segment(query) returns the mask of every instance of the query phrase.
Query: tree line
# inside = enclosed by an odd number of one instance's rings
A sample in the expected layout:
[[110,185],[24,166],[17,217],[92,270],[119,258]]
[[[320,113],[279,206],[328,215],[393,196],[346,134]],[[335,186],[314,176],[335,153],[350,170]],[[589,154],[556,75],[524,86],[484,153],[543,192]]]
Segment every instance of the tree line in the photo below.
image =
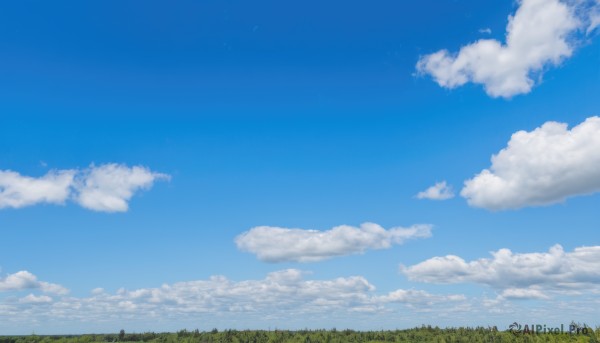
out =
[[499,331],[494,328],[477,327],[473,328],[442,328],[427,326],[422,326],[415,329],[382,331],[328,330],[275,330],[271,331],[257,330],[232,330],[190,331],[184,330],[174,333],[127,333],[123,330],[114,334],[93,334],[58,336],[29,335],[25,336],[0,336],[0,343],[62,343],[133,342],[175,343],[348,343],[422,342],[427,343],[510,343],[517,342],[538,343],[538,342],[600,343],[600,328],[586,330],[588,334],[570,334],[566,333],[558,334],[528,334]]

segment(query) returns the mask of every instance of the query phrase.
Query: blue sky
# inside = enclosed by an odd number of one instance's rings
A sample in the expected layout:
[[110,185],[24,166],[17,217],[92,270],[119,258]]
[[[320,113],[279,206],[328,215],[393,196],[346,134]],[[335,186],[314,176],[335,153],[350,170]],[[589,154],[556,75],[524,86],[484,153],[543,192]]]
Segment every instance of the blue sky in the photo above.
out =
[[[593,1],[526,0],[487,3],[460,0],[405,3],[394,1],[368,2],[182,1],[170,6],[154,1],[104,2],[100,3],[24,1],[0,4],[0,334],[103,332],[228,328],[404,328],[419,325],[496,325],[502,329],[514,321],[556,324],[577,321],[597,325],[600,274],[599,203],[600,128],[597,95],[600,91],[600,44],[596,38],[600,4]],[[443,181],[452,188],[420,197],[419,193]]]

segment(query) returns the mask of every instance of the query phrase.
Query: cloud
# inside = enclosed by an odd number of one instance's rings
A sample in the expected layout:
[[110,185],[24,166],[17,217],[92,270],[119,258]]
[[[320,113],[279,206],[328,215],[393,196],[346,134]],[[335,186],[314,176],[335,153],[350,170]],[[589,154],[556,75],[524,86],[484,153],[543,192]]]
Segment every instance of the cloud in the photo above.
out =
[[590,31],[595,29],[600,26],[600,14],[595,14],[593,18],[592,17],[592,22],[589,29],[590,29]]
[[97,211],[110,212],[124,212],[128,210],[128,202],[136,191],[143,189],[149,189],[156,180],[168,180],[169,176],[165,174],[155,173],[144,167],[139,166],[129,167],[117,164],[106,164],[97,167],[93,166],[81,173],[79,182],[76,185],[77,194],[75,198],[76,202],[85,208]]
[[597,4],[595,8],[591,10],[590,18],[590,22],[588,27],[587,29],[587,33],[589,34],[600,26],[600,1],[597,1]]
[[52,294],[60,295],[64,295],[69,293],[68,289],[60,285],[46,282],[39,282],[39,288],[42,292]]
[[466,181],[460,195],[465,197],[470,205],[491,210],[515,209],[528,206],[546,205],[561,202],[569,197],[590,194],[600,191],[600,117],[591,117],[569,131],[564,123],[548,122],[530,132],[520,131],[513,134],[507,146],[496,155],[492,156],[492,165],[471,179]]
[[0,291],[7,291],[20,290],[39,287],[39,283],[37,282],[37,278],[32,274],[26,271],[19,271],[18,273],[11,274],[0,280]]
[[547,299],[550,298],[541,291],[537,289],[525,289],[512,288],[502,291],[500,297],[507,299]]
[[388,249],[394,244],[402,244],[405,240],[417,238],[426,238],[431,236],[431,225],[415,225],[408,228],[397,227],[387,230],[374,223],[365,223],[358,227],[344,225],[335,227],[327,231],[310,230],[263,226],[256,227],[236,237],[235,242],[240,250],[255,254],[260,260],[268,262],[282,262],[286,261],[303,262],[314,262],[338,256],[363,253],[370,249]]
[[93,165],[83,170],[54,170],[41,177],[36,178],[22,175],[10,170],[0,171],[0,209],[7,208],[20,208],[43,203],[62,204],[71,199],[83,207],[91,210],[107,212],[124,212],[128,210],[128,203],[136,191],[150,188],[156,180],[169,180],[169,175],[153,172],[145,167],[139,166],[129,167],[125,165],[112,163],[98,166]]
[[442,200],[450,199],[454,197],[454,194],[451,186],[447,185],[446,181],[442,181],[444,182],[439,182],[424,191],[418,193],[416,197],[419,199]]
[[437,303],[446,302],[455,302],[465,301],[466,297],[460,294],[448,295],[434,295],[422,290],[409,290],[399,289],[376,299],[385,303],[392,303],[396,302],[408,304],[410,306],[432,306]]
[[42,177],[36,178],[23,176],[16,172],[8,170],[4,171],[0,170],[0,209],[7,208],[20,208],[42,203],[63,204],[68,198],[70,194],[70,187],[73,182],[75,171],[71,170],[51,171]]
[[[28,322],[32,317],[45,322],[48,318],[71,322],[78,321],[104,321],[108,319],[115,321],[131,318],[150,318],[154,321],[174,320],[180,323],[181,319],[192,318],[196,320],[200,316],[235,318],[241,316],[246,319],[254,317],[267,319],[308,317],[360,313],[378,313],[387,312],[395,306],[416,307],[422,309],[453,304],[466,300],[463,295],[437,295],[422,291],[401,289],[380,295],[375,292],[375,287],[362,276],[341,277],[323,280],[313,280],[304,278],[309,273],[296,269],[288,269],[269,273],[264,279],[235,281],[222,276],[213,276],[208,279],[167,284],[155,288],[123,289],[110,293],[102,289],[96,289],[91,296],[82,298],[65,296],[54,299],[50,297],[31,294],[14,302],[0,302],[0,308],[7,307],[4,311],[0,311],[0,319],[4,317]],[[44,310],[40,312],[39,305],[44,304]]]
[[27,271],[20,271],[13,274],[9,274],[4,278],[0,278],[0,292],[13,291],[18,291],[30,289],[38,289],[45,293],[49,293],[53,294],[62,295],[68,294],[69,290],[60,285],[41,281],[38,281],[35,275]]
[[435,257],[409,267],[401,266],[401,272],[407,276],[410,280],[431,283],[453,284],[458,283],[474,283],[486,285],[501,291],[502,296],[509,298],[547,298],[547,291],[560,292],[569,292],[579,290],[589,290],[600,282],[600,246],[582,247],[575,248],[572,252],[565,252],[560,245],[556,245],[544,253],[514,253],[508,249],[502,249],[492,253],[492,258],[484,258],[468,262],[458,256],[452,255],[441,257]]
[[54,300],[50,297],[45,295],[37,296],[33,294],[30,294],[20,299],[19,300],[20,303],[33,304],[39,304],[50,303]]
[[[355,329],[397,328],[398,322],[407,327],[428,322],[434,314],[441,326],[469,325],[476,318],[487,318],[483,324],[508,322],[514,318],[542,316],[551,320],[575,317],[587,320],[598,317],[600,287],[596,279],[583,277],[587,282],[554,286],[563,290],[558,294],[549,283],[539,283],[529,286],[520,283],[497,289],[497,297],[479,296],[467,297],[462,294],[435,293],[418,289],[395,289],[380,291],[364,277],[360,275],[321,279],[310,277],[310,272],[294,269],[274,271],[259,279],[233,280],[221,275],[190,281],[171,283],[156,287],[110,290],[95,288],[89,296],[48,296],[35,289],[20,298],[11,295],[0,297],[0,328],[2,332],[29,334],[32,330],[59,333],[68,328],[81,332],[110,331],[115,325],[128,327],[130,331],[144,332],[154,328],[167,331],[198,327],[208,329],[213,328],[296,328],[351,327]],[[597,270],[598,255],[579,247],[572,253],[562,253],[571,257],[570,262],[578,264],[596,263],[583,268]],[[535,272],[536,265],[528,260],[544,254],[521,254],[526,266]],[[535,302],[515,301],[527,299],[540,300]],[[567,261],[561,264],[573,268]],[[552,268],[543,271],[552,274]]]
[[223,276],[214,276],[206,280],[182,282],[151,289],[141,289],[130,291],[123,290],[119,293],[121,301],[130,301],[135,304],[150,303],[169,308],[169,311],[216,312],[254,312],[262,309],[277,308],[281,310],[297,308],[309,311],[322,306],[330,308],[343,307],[351,307],[357,305],[363,305],[369,302],[369,293],[376,289],[365,278],[358,276],[328,280],[304,280],[302,270],[289,269],[270,273],[262,280],[249,280],[236,282],[229,280]]
[[482,39],[462,47],[456,55],[444,49],[421,57],[416,65],[419,73],[431,75],[440,86],[452,89],[470,82],[483,85],[487,94],[493,97],[509,97],[530,92],[535,83],[533,78],[540,75],[547,66],[560,64],[563,60],[571,56],[575,47],[573,36],[576,32],[587,29],[588,33],[591,27],[590,16],[600,5],[589,0],[566,1],[552,0],[519,0],[519,6],[514,16],[509,16],[505,43],[492,39]]

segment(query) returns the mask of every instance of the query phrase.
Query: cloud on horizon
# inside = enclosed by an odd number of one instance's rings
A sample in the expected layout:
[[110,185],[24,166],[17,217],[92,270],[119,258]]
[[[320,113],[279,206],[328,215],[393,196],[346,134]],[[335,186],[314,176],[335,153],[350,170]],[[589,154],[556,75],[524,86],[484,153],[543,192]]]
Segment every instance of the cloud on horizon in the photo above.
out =
[[408,228],[397,227],[386,230],[378,224],[370,223],[364,223],[357,227],[345,225],[338,226],[326,231],[311,230],[263,226],[256,227],[239,235],[234,239],[239,250],[255,254],[258,259],[267,262],[313,262],[346,255],[361,254],[369,250],[388,249],[393,245],[401,244],[410,239],[431,237],[432,226],[424,224],[412,226]]
[[9,208],[17,209],[38,204],[65,204],[67,200],[71,200],[83,207],[91,210],[103,212],[126,212],[128,208],[128,203],[136,191],[151,188],[155,181],[169,179],[170,175],[152,172],[148,168],[140,166],[129,167],[122,164],[111,163],[98,166],[92,165],[84,170],[52,170],[45,175],[37,178],[22,175],[16,172],[8,170],[0,170],[0,209]]
[[233,281],[223,276],[212,276],[207,279],[167,284],[154,288],[141,288],[132,290],[120,289],[112,294],[101,288],[94,289],[89,297],[74,297],[68,296],[54,297],[31,294],[19,298],[9,299],[0,299],[0,319],[8,319],[12,321],[37,319],[41,320],[94,321],[104,321],[117,318],[177,318],[196,317],[200,315],[221,316],[241,315],[268,318],[282,317],[287,318],[306,315],[356,314],[360,313],[371,314],[391,311],[389,307],[399,305],[421,311],[425,311],[433,306],[450,306],[465,301],[465,297],[459,294],[439,295],[420,290],[400,289],[380,295],[375,292],[375,287],[362,276],[341,277],[324,280],[308,280],[304,277],[309,273],[296,269],[287,269],[269,273],[264,279],[254,280]]
[[[142,330],[169,323],[180,329],[184,323],[198,324],[199,319],[206,330],[216,326],[224,328],[242,328],[252,322],[251,327],[265,329],[277,324],[281,328],[293,328],[310,318],[315,320],[313,325],[321,325],[326,318],[330,324],[352,318],[350,322],[365,321],[365,328],[375,329],[383,327],[393,328],[399,325],[418,325],[418,321],[427,320],[434,313],[438,319],[472,323],[474,316],[482,316],[496,323],[516,314],[546,315],[551,318],[559,308],[561,316],[579,314],[583,311],[592,316],[600,305],[598,287],[591,289],[582,286],[565,290],[564,297],[548,296],[548,290],[539,286],[499,289],[495,298],[477,296],[469,297],[459,293],[437,293],[411,288],[377,292],[375,286],[362,276],[339,277],[330,279],[308,279],[309,272],[296,269],[287,269],[268,273],[265,278],[235,281],[219,274],[204,279],[166,284],[158,287],[129,289],[122,288],[115,291],[108,291],[102,288],[93,289],[88,296],[70,296],[66,294],[43,293],[40,287],[12,287],[13,294],[0,298],[0,327],[6,332],[20,328],[35,328],[43,322],[48,332],[56,332],[51,328],[75,324],[93,331],[125,324]],[[529,299],[540,300],[535,303],[521,301]],[[577,251],[578,255],[585,255],[585,251]],[[522,262],[527,262],[527,256],[522,256]],[[595,255],[583,260],[590,262]],[[581,262],[580,256],[571,261]],[[536,263],[525,263],[532,268]],[[550,264],[543,270],[549,272]],[[142,327],[135,323],[145,323]]]
[[565,294],[596,289],[600,281],[600,246],[579,247],[570,252],[565,252],[561,245],[555,245],[544,253],[514,253],[508,249],[502,249],[491,253],[492,258],[483,258],[467,262],[457,255],[449,255],[441,257],[435,257],[411,266],[401,266],[400,271],[412,281],[441,284],[475,283],[489,286],[498,291],[502,297],[512,299],[548,299],[550,294]]

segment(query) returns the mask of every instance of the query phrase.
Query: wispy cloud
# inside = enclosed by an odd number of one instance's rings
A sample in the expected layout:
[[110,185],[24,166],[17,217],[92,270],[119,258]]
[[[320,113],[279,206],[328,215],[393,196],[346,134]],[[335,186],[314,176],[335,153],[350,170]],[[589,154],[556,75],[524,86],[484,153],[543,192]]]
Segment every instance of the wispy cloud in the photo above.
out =
[[600,26],[600,1],[598,1],[598,6],[593,10],[591,15],[590,18],[590,24],[587,31],[588,33],[589,34]]
[[408,228],[397,227],[386,230],[382,227],[373,223],[365,223],[357,227],[344,225],[335,227],[327,231],[309,230],[294,228],[287,228],[263,226],[253,228],[239,235],[234,241],[240,250],[256,254],[259,259],[268,262],[282,262],[286,261],[305,262],[313,262],[344,255],[359,254],[372,249],[386,249],[395,244],[401,244],[406,240],[418,238],[426,238],[431,236],[431,225],[415,225]]
[[595,0],[564,1],[556,0],[519,0],[519,7],[513,17],[509,16],[505,43],[492,39],[482,39],[462,47],[458,53],[451,53],[446,49],[419,58],[417,69],[421,74],[430,74],[440,86],[451,89],[471,82],[483,85],[487,94],[493,97],[509,97],[530,92],[535,83],[533,75],[540,75],[546,66],[559,64],[572,55],[576,44],[573,35],[579,31],[591,31],[597,24],[594,15],[600,6]]
[[44,203],[51,204],[63,204],[70,198],[83,207],[91,210],[107,212],[124,212],[128,210],[128,203],[136,191],[143,189],[149,189],[155,181],[169,179],[169,175],[153,172],[145,167],[139,166],[129,167],[125,165],[112,163],[98,166],[93,165],[85,169],[54,170],[41,177],[24,176],[16,172],[8,170],[0,171],[0,209],[7,208],[20,208]]
[[600,117],[592,117],[569,130],[566,123],[548,122],[530,132],[520,131],[513,134],[506,147],[496,155],[492,156],[492,166],[466,182],[460,194],[468,200],[469,205],[494,210],[513,209],[522,207],[551,204],[563,201],[569,197],[600,192],[600,121]]
[[446,181],[442,181],[435,184],[424,191],[418,193],[416,196],[418,199],[441,200],[446,200],[450,199],[454,197],[454,193],[451,186],[447,185]]

